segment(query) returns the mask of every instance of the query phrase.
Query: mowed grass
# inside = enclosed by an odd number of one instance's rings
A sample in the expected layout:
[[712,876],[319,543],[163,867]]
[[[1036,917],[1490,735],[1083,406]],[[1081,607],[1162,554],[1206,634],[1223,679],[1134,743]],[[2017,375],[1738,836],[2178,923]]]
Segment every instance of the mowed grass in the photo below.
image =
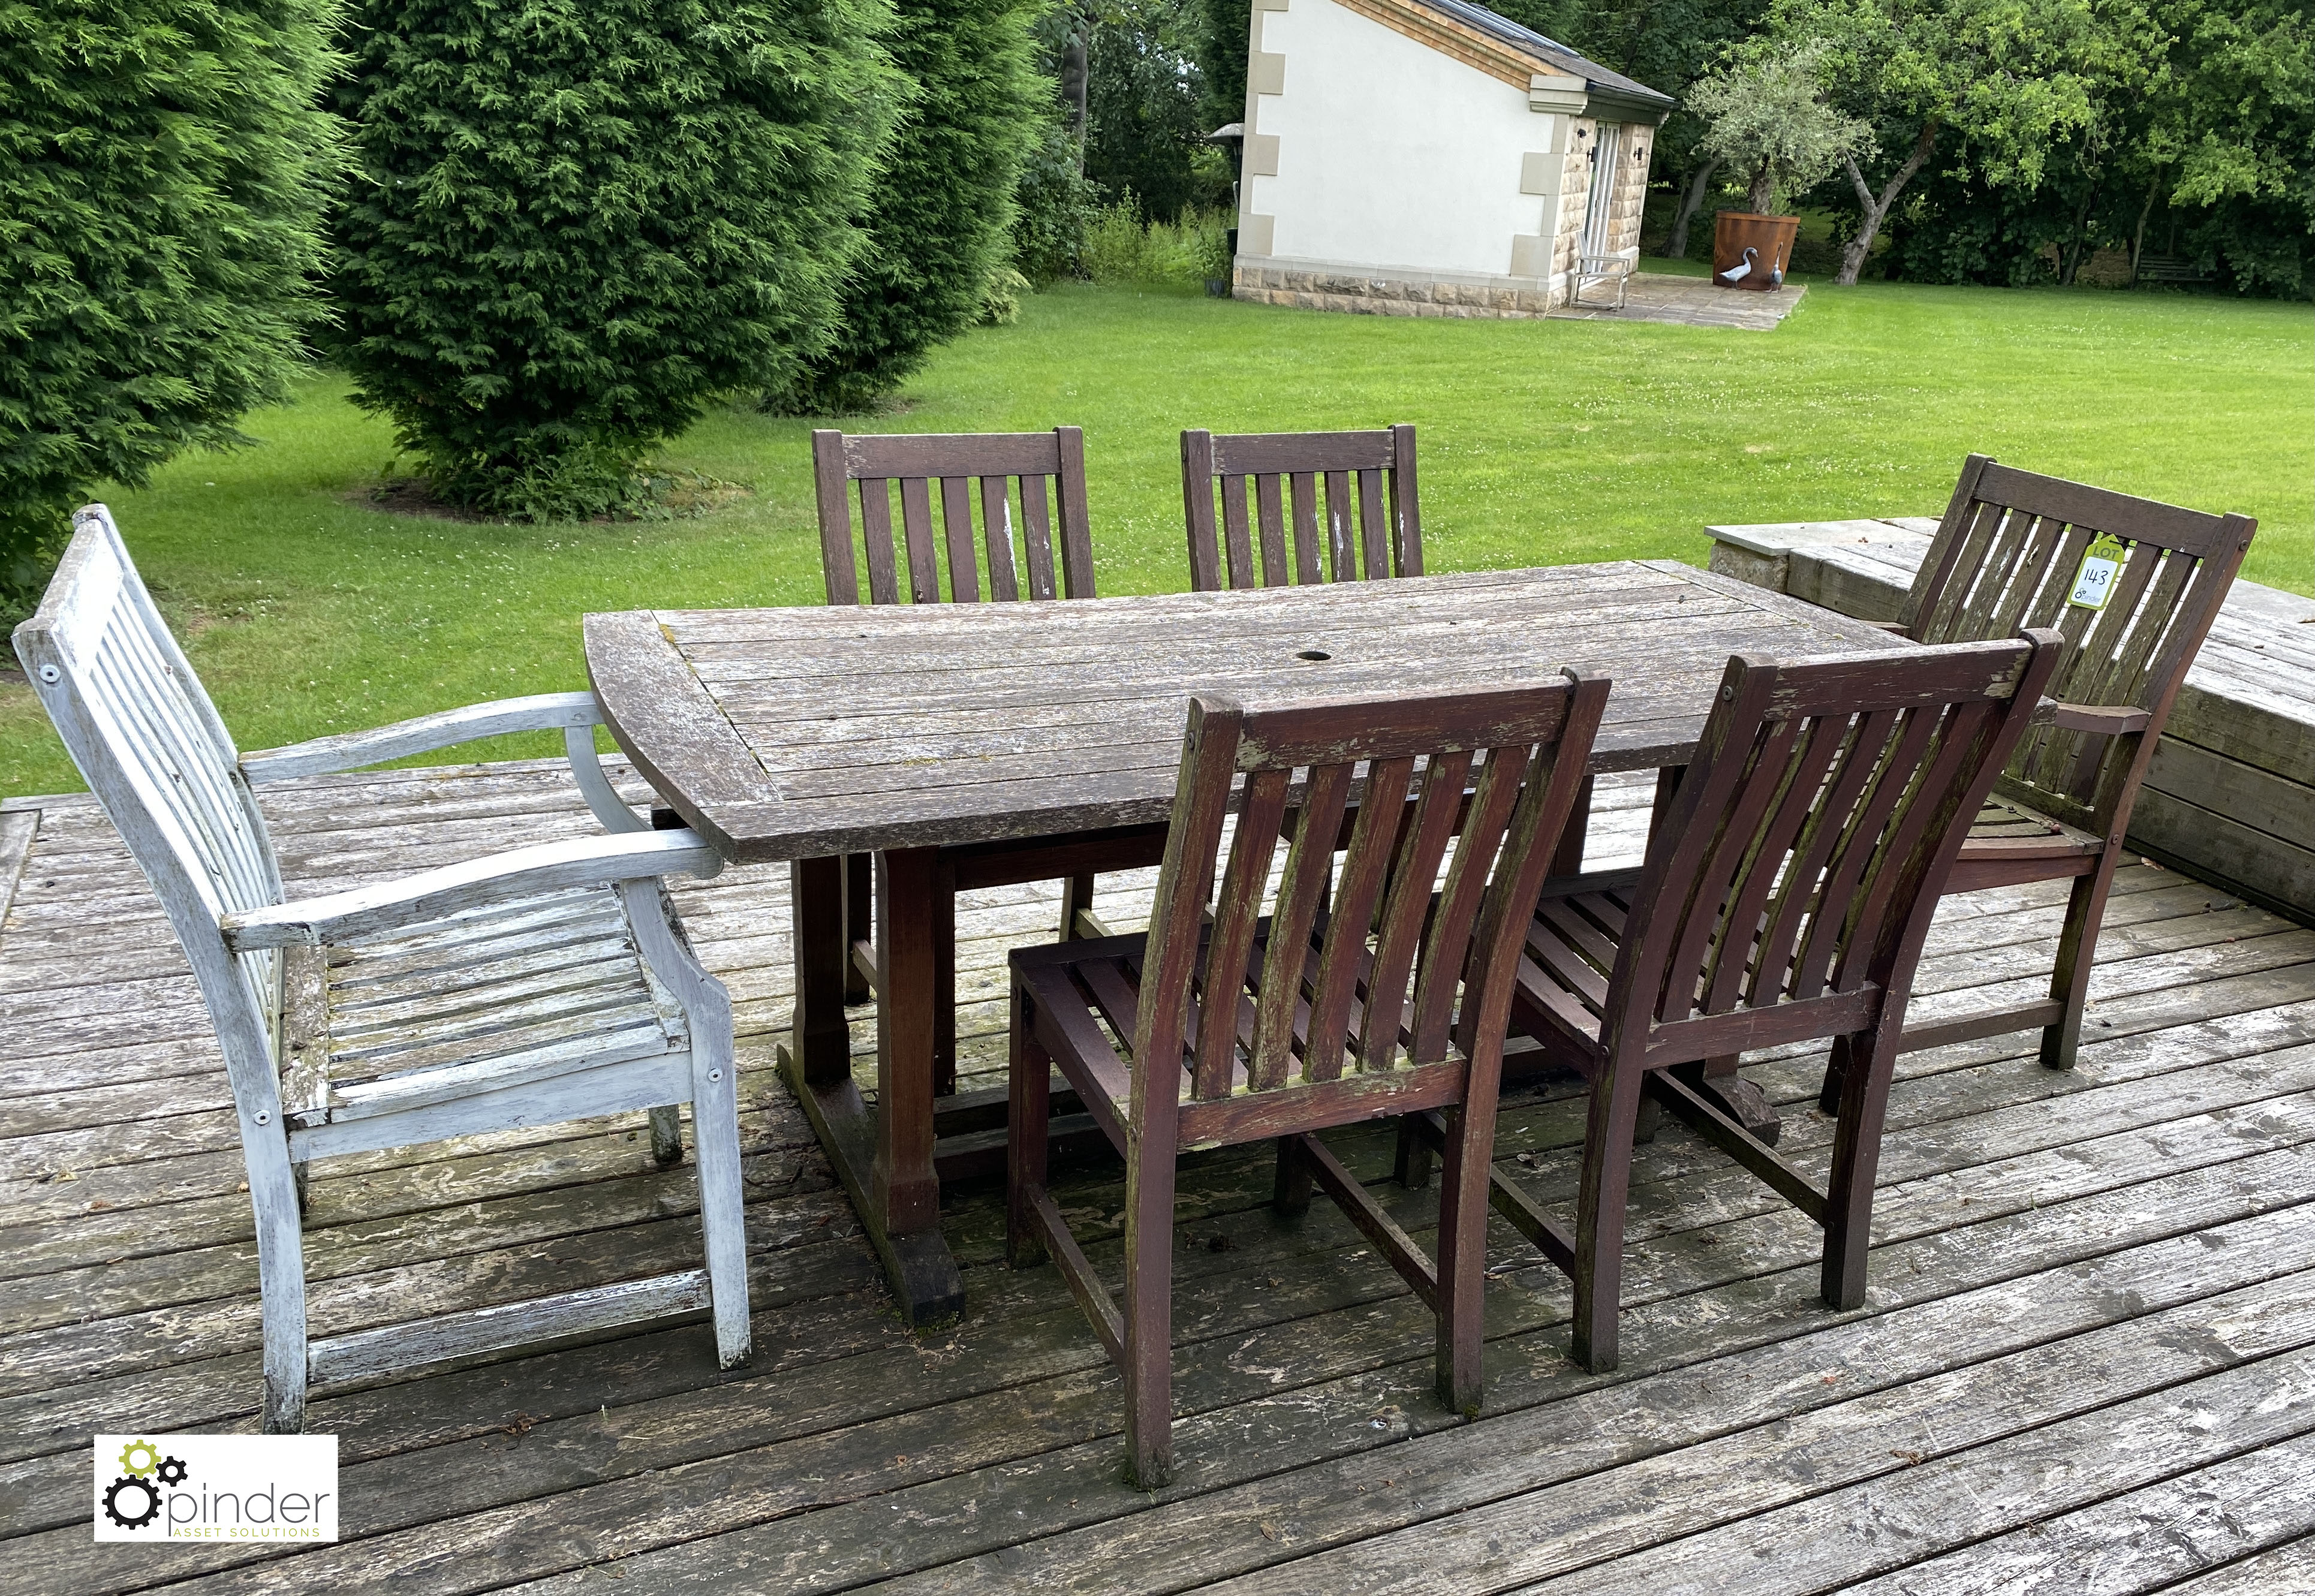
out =
[[[1779,330],[1770,334],[1602,321],[1414,321],[1284,311],[1166,291],[1069,288],[1025,300],[1019,325],[972,332],[939,354],[891,412],[837,423],[855,430],[1086,430],[1099,581],[1105,595],[1186,587],[1177,460],[1178,430],[1264,430],[1417,424],[1427,561],[1434,571],[1707,554],[1707,523],[1938,512],[1964,454],[1979,449],[2023,466],[2261,520],[2248,574],[2304,593],[2315,588],[2315,310],[2166,294],[1817,287]],[[303,386],[296,404],[248,418],[258,448],[179,460],[145,491],[107,492],[134,552],[244,749],[261,748],[489,697],[585,686],[579,616],[590,609],[817,603],[820,593],[806,421],[719,410],[666,450],[661,463],[746,485],[747,498],[696,520],[543,527],[465,524],[384,513],[363,499],[394,456],[389,428],[350,405],[342,379],[324,372]],[[27,687],[0,685],[0,794],[72,790],[81,785]],[[552,752],[537,737],[478,747],[476,758]]]

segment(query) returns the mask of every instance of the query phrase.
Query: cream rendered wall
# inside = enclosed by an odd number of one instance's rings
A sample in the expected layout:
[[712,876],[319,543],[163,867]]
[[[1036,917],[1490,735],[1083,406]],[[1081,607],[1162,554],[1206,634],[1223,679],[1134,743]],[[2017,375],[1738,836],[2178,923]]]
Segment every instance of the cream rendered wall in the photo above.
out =
[[1521,192],[1524,155],[1567,149],[1567,118],[1530,110],[1526,89],[1513,87],[1328,0],[1256,0],[1242,207],[1246,217],[1271,217],[1266,251],[1243,228],[1240,247],[1253,253],[1336,264],[1503,276],[1511,272],[1513,238],[1547,234],[1548,196]]

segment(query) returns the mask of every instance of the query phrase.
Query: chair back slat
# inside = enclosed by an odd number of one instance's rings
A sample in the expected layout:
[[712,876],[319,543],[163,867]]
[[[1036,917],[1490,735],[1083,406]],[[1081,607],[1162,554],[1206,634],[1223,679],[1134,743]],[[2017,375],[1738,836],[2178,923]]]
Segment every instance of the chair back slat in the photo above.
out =
[[[2141,765],[2243,560],[2257,524],[2246,517],[2208,514],[2000,466],[1985,456],[1971,456],[1901,612],[1901,625],[1919,643],[1941,643],[2004,638],[2023,628],[2056,627],[2069,645],[2048,691],[2062,704],[2148,711],[2151,723],[2141,732],[2112,737],[2055,726],[2036,727],[2022,739],[2001,780],[2004,790],[2075,823],[2104,826],[2102,809],[2126,799],[2124,772]],[[2085,555],[2101,535],[2123,544],[2122,563],[2103,608],[2071,602]]]
[[927,478],[912,476],[900,479],[899,484],[903,519],[903,534],[910,582],[910,601],[916,604],[941,601],[941,579],[932,526]]
[[[1356,1045],[1363,1061],[1370,1053],[1380,1052],[1388,1063],[1397,1039],[1351,1038],[1354,989],[1367,959],[1369,935],[1387,878],[1399,851],[1400,828],[1415,767],[1413,758],[1370,759],[1367,768],[1364,789],[1328,909],[1329,921],[1312,991],[1305,1048],[1305,1079],[1324,1080],[1339,1077],[1346,1045]],[[1431,798],[1426,780],[1424,797]]]
[[2064,646],[2045,629],[2018,640],[1950,645],[1918,653],[1778,664],[1733,658],[1699,748],[1653,842],[1631,904],[1628,924],[1648,927],[1639,943],[1625,942],[1605,1002],[1628,1034],[1747,1010],[1781,1009],[1848,995],[1909,971],[1942,882],[1977,807],[2024,730]]
[[1376,927],[1371,971],[1365,981],[1367,995],[1358,1027],[1362,1059],[1370,1038],[1397,1038],[1410,1015],[1409,985],[1433,900],[1432,889],[1460,818],[1473,758],[1471,750],[1456,750],[1433,756],[1415,811],[1406,819],[1406,843],[1393,867]]
[[[1421,532],[1415,470],[1415,428],[1403,424],[1376,430],[1327,433],[1220,435],[1196,429],[1182,433],[1184,507],[1193,589],[1202,591],[1422,574]],[[1324,528],[1319,500],[1323,482]]]
[[1291,848],[1278,891],[1261,974],[1256,1025],[1248,1069],[1249,1086],[1259,1091],[1284,1085],[1288,1078],[1299,1021],[1307,1025],[1308,1009],[1303,992],[1310,943],[1324,913],[1333,878],[1333,849],[1310,839],[1338,837],[1351,794],[1353,776],[1348,765],[1326,765],[1308,770],[1295,842],[1301,845]]
[[1237,825],[1243,839],[1233,850],[1220,895],[1220,913],[1214,922],[1201,997],[1202,1006],[1196,1042],[1193,1095],[1202,1101],[1230,1095],[1233,1061],[1239,1037],[1239,1006],[1228,998],[1242,988],[1255,951],[1263,884],[1268,877],[1286,810],[1290,773],[1278,770],[1255,773],[1245,784]]
[[[847,437],[829,429],[813,432],[815,479],[827,597],[830,604],[901,603],[900,572],[905,563],[909,603],[1095,597],[1081,431],[1065,426],[1048,433]],[[900,501],[900,536],[896,545],[891,501]],[[940,483],[937,526],[931,495],[934,482]],[[868,592],[861,593],[859,573],[865,561]]]
[[[1575,805],[1609,684],[1592,678],[1503,692],[1249,711],[1225,698],[1193,699],[1177,797],[1145,953],[1133,1043],[1136,1094],[1154,1074],[1200,1100],[1334,1081],[1349,1073],[1424,1068],[1502,1045],[1520,943],[1560,829]],[[1353,800],[1358,808],[1338,870],[1335,853]],[[1282,822],[1292,813],[1283,863],[1274,874]],[[1234,829],[1223,823],[1235,791],[1240,813]],[[1188,1079],[1175,1079],[1188,1048]]]
[[[971,509],[971,479],[959,476],[944,476],[940,480],[943,531],[952,584],[958,602],[978,602],[981,597]],[[1003,545],[1009,554],[1009,545]]]
[[1280,477],[1273,474],[1255,478],[1263,586],[1280,586],[1289,581],[1282,486]]
[[1361,532],[1362,568],[1369,573],[1394,571],[1393,539],[1385,514],[1385,496],[1381,479],[1388,473],[1370,471],[1360,474],[1357,487]]
[[[1517,759],[1503,758],[1487,761],[1469,798],[1468,811],[1433,910],[1434,934],[1444,946],[1453,946],[1470,937],[1477,921],[1487,882],[1486,861],[1499,847],[1521,792],[1526,773]],[[1442,1057],[1454,1033],[1461,972],[1435,957],[1419,965],[1414,994],[1414,1057]]]
[[232,954],[225,948],[218,923],[226,916],[283,901],[278,861],[223,723],[155,608],[105,507],[93,504],[75,515],[75,534],[38,612],[16,630],[13,643],[72,758],[158,896],[192,967],[225,1047],[237,1096],[271,1091],[271,1065],[281,1020],[280,955],[271,950]]
[[1317,477],[1313,472],[1304,471],[1289,474],[1291,493],[1295,559],[1295,581],[1305,586],[1324,581],[1317,514]]

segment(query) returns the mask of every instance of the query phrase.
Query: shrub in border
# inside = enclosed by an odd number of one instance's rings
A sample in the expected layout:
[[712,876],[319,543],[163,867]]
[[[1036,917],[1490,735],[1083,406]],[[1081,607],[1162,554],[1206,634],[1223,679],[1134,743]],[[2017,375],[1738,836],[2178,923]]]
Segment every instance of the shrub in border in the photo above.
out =
[[154,467],[186,448],[244,442],[233,423],[249,408],[283,399],[320,306],[310,279],[319,260],[321,209],[339,168],[334,120],[315,107],[320,84],[332,66],[329,0],[0,0],[0,608],[21,608],[36,592],[64,538],[72,503],[104,478],[140,486]]
[[333,289],[343,322],[334,344],[364,405],[389,415],[440,497],[487,513],[540,519],[607,513],[633,502],[648,448],[689,424],[719,394],[794,380],[833,336],[844,279],[865,239],[856,221],[891,124],[897,86],[881,42],[891,17],[885,0],[354,0],[348,39],[355,64],[335,95],[355,140],[354,194],[339,219]]

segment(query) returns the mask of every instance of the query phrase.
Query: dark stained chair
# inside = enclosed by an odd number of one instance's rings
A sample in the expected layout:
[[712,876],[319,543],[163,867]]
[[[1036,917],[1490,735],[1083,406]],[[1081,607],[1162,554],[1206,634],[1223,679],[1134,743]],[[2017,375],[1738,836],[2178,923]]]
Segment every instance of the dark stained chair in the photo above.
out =
[[[1571,1237],[1507,1178],[1495,1180],[1494,1203],[1575,1281],[1574,1357],[1595,1371],[1615,1367],[1626,1196],[1644,1092],[1718,1145],[1824,1228],[1822,1292],[1836,1308],[1861,1303],[1881,1128],[1911,981],[1938,897],[1988,788],[2020,739],[2064,646],[2045,629],[2018,640],[1786,664],[1733,658],[1699,747],[1638,870],[1550,880],[1530,927],[1512,1025],[1589,1082],[1590,1096],[1576,1229]],[[1823,1191],[1699,1093],[1704,1060],[1822,1038],[1834,1039],[1838,1121],[1829,1184]]]
[[[1089,598],[1095,596],[1081,429],[1060,426],[1048,433],[857,436],[820,429],[812,434],[826,598],[830,605]],[[954,900],[958,891],[1063,879],[1062,937],[1106,931],[1090,914],[1095,868],[1147,868],[1161,858],[1166,828],[1152,825],[1095,834],[940,849],[935,867],[935,1015],[936,1089],[954,1090]],[[845,861],[846,1002],[862,1002],[877,979],[871,857],[856,854]]]
[[1423,574],[1414,426],[1401,423],[1380,430],[1219,436],[1201,429],[1181,434],[1185,516],[1193,590],[1246,589]]
[[[1128,1467],[1146,1488],[1170,1473],[1170,1262],[1176,1157],[1185,1149],[1276,1139],[1279,1207],[1298,1211],[1320,1184],[1438,1315],[1437,1387],[1451,1406],[1472,1413],[1479,1402],[1488,1172],[1503,1043],[1521,943],[1559,829],[1571,811],[1609,690],[1604,678],[1507,691],[1251,711],[1216,696],[1193,698],[1169,837],[1149,935],[1014,950],[1007,1255],[1018,1266],[1051,1251],[1126,1382]],[[1128,1163],[1123,1307],[1095,1275],[1045,1188],[1050,1068],[1054,1063]],[[1423,1255],[1313,1134],[1320,1129],[1431,1109],[1443,1111],[1444,1177],[1436,1263]],[[1331,844],[1361,774],[1366,796],[1337,877]],[[1312,823],[1281,838],[1289,802],[1304,803]],[[1224,864],[1225,812],[1242,777],[1238,818]],[[1267,886],[1282,840],[1287,855],[1274,895]]]
[[[2239,571],[2257,527],[2249,517],[2207,514],[2001,466],[1985,456],[1971,456],[1894,628],[1920,643],[1940,643],[2007,636],[2026,626],[2055,626],[2070,645],[2049,689],[2055,712],[2023,737],[1944,885],[1948,893],[2069,877],[2071,886],[2048,998],[2029,1004],[1912,1030],[1903,1042],[1905,1051],[2040,1026],[2042,1062],[2055,1068],[2073,1066],[2098,929],[2138,792],[2181,685]],[[2101,536],[2122,545],[2116,570],[2084,572],[2085,555]],[[2082,597],[2104,596],[2101,608],[2072,601]]]

